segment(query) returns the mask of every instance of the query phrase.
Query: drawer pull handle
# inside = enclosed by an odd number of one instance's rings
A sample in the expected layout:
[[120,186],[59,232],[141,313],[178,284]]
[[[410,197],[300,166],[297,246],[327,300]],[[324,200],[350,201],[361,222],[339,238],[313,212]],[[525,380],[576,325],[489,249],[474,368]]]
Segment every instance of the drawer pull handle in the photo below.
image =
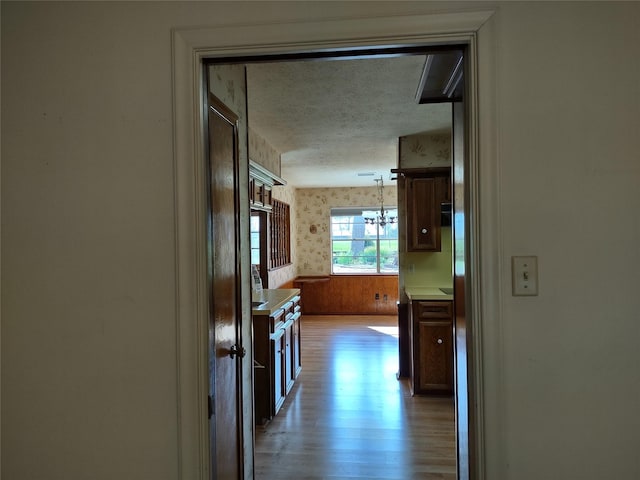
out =
[[440,344],[444,343],[443,342],[443,340],[439,338],[438,340],[437,338],[437,343]]
[[423,234],[427,234],[428,232],[429,231],[425,228],[422,228],[421,233]]

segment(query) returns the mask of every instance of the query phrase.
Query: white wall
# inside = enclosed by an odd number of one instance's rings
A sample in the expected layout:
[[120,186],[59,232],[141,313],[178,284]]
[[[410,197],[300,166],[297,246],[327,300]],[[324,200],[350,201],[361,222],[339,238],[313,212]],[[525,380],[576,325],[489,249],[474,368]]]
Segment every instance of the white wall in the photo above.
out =
[[[392,15],[464,8],[463,4],[380,2],[282,4],[276,7],[265,3],[186,3],[2,2],[2,475],[8,479],[176,479],[177,473],[176,342],[170,28],[297,19]],[[480,34],[482,133],[481,199],[497,194],[501,229],[489,232],[496,243],[482,246],[486,256],[501,260],[501,292],[483,291],[487,311],[502,313],[484,320],[487,479],[633,478],[640,476],[637,447],[640,443],[640,377],[638,352],[640,296],[636,293],[640,235],[639,91],[640,3],[571,3],[505,3]],[[518,254],[539,255],[541,282],[538,298],[510,297],[509,257]],[[495,85],[482,84],[487,74],[495,77]]]
[[[503,5],[495,19],[497,52],[497,127],[503,273],[502,321],[495,333],[500,335],[502,354],[500,381],[504,397],[502,419],[506,477],[520,480],[582,478],[640,478],[637,448],[640,443],[640,378],[638,342],[640,338],[640,299],[635,272],[640,264],[640,88],[640,4],[613,4],[606,3]],[[510,296],[510,255],[539,255],[540,296],[532,298]]]

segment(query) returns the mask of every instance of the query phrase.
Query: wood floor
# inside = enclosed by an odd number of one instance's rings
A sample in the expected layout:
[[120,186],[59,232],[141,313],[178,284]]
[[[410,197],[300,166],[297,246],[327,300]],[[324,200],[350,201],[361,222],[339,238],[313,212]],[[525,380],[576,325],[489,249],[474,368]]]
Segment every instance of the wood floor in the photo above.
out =
[[406,382],[397,380],[395,376],[398,368],[397,316],[307,316],[302,319],[302,353],[303,369],[291,393],[277,416],[266,426],[256,428],[255,462],[256,480],[305,479],[455,479],[455,435],[453,399],[449,397],[411,397]]

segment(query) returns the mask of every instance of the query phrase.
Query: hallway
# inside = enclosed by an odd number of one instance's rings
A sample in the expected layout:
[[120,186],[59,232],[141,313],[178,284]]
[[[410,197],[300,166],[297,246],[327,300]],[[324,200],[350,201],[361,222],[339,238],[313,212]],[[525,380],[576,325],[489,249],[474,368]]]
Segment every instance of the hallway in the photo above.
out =
[[302,317],[302,355],[303,369],[290,395],[279,413],[269,425],[256,427],[255,466],[257,480],[296,479],[435,479],[455,480],[455,433],[453,399],[449,397],[411,397],[407,383],[396,380],[397,364],[397,316],[314,316],[308,315]]

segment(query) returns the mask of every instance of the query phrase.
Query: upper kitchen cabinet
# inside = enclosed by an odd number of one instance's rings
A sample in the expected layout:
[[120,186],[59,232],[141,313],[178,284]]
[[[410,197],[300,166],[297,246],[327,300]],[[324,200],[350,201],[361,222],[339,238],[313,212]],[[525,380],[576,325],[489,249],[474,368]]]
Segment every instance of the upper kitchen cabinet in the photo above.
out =
[[254,161],[249,160],[249,193],[250,205],[253,210],[257,210],[272,211],[272,187],[275,185],[286,185],[286,181],[281,178]]
[[400,172],[404,177],[405,186],[406,228],[407,252],[434,252],[441,251],[441,232],[443,212],[451,202],[451,177],[449,168],[424,169],[406,170]]

